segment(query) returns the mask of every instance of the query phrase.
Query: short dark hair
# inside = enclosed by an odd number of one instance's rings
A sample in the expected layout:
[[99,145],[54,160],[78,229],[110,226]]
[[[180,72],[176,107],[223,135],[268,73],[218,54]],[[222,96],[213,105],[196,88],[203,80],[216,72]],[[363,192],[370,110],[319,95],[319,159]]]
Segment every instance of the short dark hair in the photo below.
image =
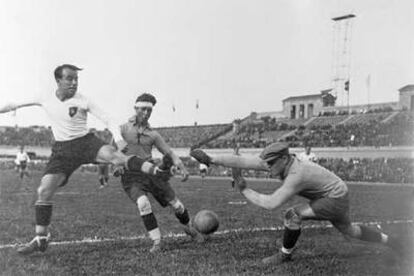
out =
[[136,102],[142,101],[147,102],[153,103],[154,107],[157,102],[156,98],[151,94],[149,93],[144,93],[140,95],[139,95],[136,100]]
[[72,70],[79,71],[83,70],[83,69],[78,67],[74,65],[68,64],[64,64],[59,66],[54,70],[54,76],[56,80],[61,79],[62,77],[62,73],[63,69],[68,68]]

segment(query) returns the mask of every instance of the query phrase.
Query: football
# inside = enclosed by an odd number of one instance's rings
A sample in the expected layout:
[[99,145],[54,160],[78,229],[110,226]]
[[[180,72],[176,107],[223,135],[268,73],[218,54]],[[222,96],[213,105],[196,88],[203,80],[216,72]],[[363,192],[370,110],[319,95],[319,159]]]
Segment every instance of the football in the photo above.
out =
[[201,233],[206,235],[214,233],[218,228],[219,226],[219,222],[218,217],[216,213],[210,210],[202,210],[198,212],[194,218],[194,225],[195,229]]

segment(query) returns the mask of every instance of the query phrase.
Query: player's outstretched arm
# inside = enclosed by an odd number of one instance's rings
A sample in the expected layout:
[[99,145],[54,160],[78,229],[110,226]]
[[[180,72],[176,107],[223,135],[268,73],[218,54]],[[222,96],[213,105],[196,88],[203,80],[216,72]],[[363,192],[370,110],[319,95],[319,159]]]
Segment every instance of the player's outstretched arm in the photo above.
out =
[[251,189],[247,188],[247,184],[241,173],[241,169],[237,169],[233,168],[232,170],[233,182],[237,187],[242,195],[246,197],[250,202],[256,205],[266,209],[271,210],[279,207],[294,195],[296,194],[295,185],[283,185],[272,194],[262,194],[255,191]]
[[0,107],[0,113],[5,113],[16,110],[23,107],[34,106],[39,106],[40,104],[40,103],[32,101],[27,101],[29,102],[24,102],[16,103],[18,102],[12,103],[6,103],[1,106]]
[[211,156],[211,160],[213,164],[219,165],[227,167],[246,169],[263,170],[268,171],[269,169],[265,162],[257,156],[247,156],[227,155],[218,155],[214,156]]
[[251,189],[247,188],[240,192],[251,202],[256,205],[266,209],[271,210],[279,207],[294,195],[296,193],[290,188],[283,185],[272,194],[262,194],[255,191]]

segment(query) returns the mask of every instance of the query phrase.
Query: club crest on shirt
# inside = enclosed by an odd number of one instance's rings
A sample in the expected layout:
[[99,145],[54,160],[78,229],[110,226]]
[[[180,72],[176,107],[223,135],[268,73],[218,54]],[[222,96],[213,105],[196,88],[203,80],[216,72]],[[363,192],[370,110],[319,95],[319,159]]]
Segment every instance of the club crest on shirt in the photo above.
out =
[[69,109],[69,113],[70,117],[72,117],[77,113],[78,109],[78,107],[70,107]]

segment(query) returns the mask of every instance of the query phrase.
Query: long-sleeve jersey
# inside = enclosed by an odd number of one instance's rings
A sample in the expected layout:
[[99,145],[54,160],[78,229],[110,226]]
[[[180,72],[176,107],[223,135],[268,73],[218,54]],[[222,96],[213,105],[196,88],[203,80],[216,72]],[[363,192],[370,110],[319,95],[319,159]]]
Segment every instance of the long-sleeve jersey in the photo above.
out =
[[18,105],[25,105],[29,104],[38,105],[44,109],[51,121],[51,126],[54,137],[56,141],[69,141],[83,136],[88,133],[87,120],[88,113],[90,113],[102,121],[111,132],[115,141],[123,140],[120,132],[120,128],[112,121],[108,115],[91,101],[83,95],[77,92],[73,97],[62,101],[58,99],[54,94],[47,97],[40,97],[30,100],[18,103]]
[[348,190],[347,185],[337,176],[333,173],[319,165],[308,161],[302,161],[293,156],[294,160],[293,162],[288,170],[287,175],[283,182],[283,186],[286,185],[293,186],[299,195],[312,200],[315,199],[325,197],[335,198],[340,197],[346,194]]

